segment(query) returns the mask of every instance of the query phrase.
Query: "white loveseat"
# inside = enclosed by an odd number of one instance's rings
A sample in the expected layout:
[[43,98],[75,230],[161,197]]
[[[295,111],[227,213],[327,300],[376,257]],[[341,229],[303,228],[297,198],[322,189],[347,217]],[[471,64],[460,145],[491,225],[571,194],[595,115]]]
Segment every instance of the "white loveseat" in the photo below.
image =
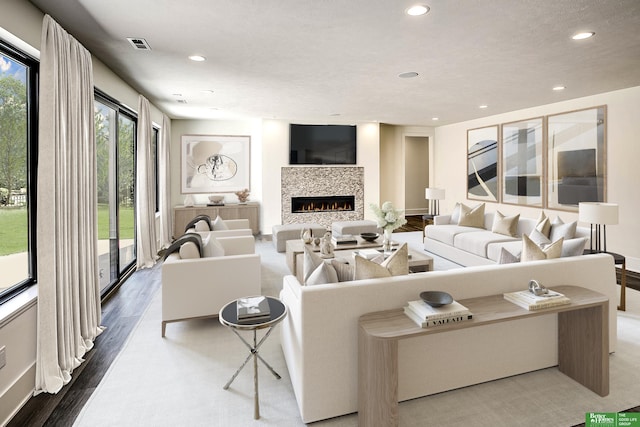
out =
[[[371,312],[402,307],[426,290],[445,290],[457,300],[525,289],[530,279],[534,278],[546,286],[577,285],[597,291],[609,297],[609,348],[612,353],[616,345],[616,285],[613,259],[610,255],[600,254],[558,259],[430,272],[333,284],[302,286],[294,275],[285,276],[280,296],[290,312],[281,324],[281,344],[302,419],[308,423],[357,411],[358,333],[358,320],[361,315]],[[401,341],[399,348],[399,375],[398,396],[401,401],[557,365],[557,315],[549,314],[528,319],[490,325]]]
[[[434,224],[425,226],[424,249],[463,266],[491,265],[499,262],[502,248],[506,249],[510,253],[515,256],[519,256],[522,249],[522,234],[528,235],[536,228],[537,220],[528,218],[519,218],[515,237],[492,232],[494,213],[484,213],[484,228],[461,226],[451,222],[451,215],[439,215],[434,218]],[[563,248],[569,248],[574,243],[579,243],[574,239],[579,239],[583,249],[589,246],[590,229],[582,227],[576,227],[575,234],[569,239],[564,239]],[[567,251],[563,249],[563,256],[568,256]]]

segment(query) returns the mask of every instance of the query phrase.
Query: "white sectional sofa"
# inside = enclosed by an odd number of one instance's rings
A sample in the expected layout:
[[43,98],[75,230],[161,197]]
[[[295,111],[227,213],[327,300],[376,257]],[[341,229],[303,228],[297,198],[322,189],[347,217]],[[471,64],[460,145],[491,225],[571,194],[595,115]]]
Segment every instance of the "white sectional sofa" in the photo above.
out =
[[[428,251],[450,260],[458,264],[465,266],[490,265],[499,262],[501,249],[504,248],[515,256],[519,256],[522,249],[522,234],[529,235],[536,226],[538,220],[527,218],[519,218],[516,235],[512,237],[492,232],[494,213],[484,213],[484,229],[475,227],[463,226],[451,223],[451,215],[442,215],[434,217],[434,224],[425,226],[424,248]],[[583,248],[589,248],[590,229],[582,227],[576,227],[575,235],[571,238],[564,241],[563,247],[569,248],[572,243],[579,243],[575,241],[571,242],[568,240],[579,239],[583,242]],[[567,256],[567,251],[563,251],[563,256]]]
[[[577,285],[600,292],[609,298],[609,348],[612,353],[616,346],[616,279],[613,258],[608,254],[593,255],[500,265],[482,266],[322,285],[302,286],[295,276],[285,276],[280,297],[289,309],[288,315],[281,324],[281,344],[302,419],[307,423],[355,412],[358,404],[358,318],[366,313],[403,307],[410,300],[418,299],[420,292],[427,290],[442,290],[450,293],[457,300],[525,289],[530,279],[536,279],[546,286]],[[401,401],[557,365],[557,315],[549,314],[531,318],[403,340],[399,346],[399,373],[398,396]]]

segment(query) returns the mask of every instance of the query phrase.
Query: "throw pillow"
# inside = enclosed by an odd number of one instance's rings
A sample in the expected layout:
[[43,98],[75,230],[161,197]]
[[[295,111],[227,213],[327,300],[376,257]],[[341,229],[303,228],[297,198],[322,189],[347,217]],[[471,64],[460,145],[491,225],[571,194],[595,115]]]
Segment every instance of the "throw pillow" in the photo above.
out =
[[179,254],[181,259],[200,259],[200,253],[197,246],[194,242],[188,241],[180,246]]
[[338,281],[341,282],[351,281],[354,280],[354,267],[345,262],[341,262],[335,259],[331,259],[331,264],[335,270],[337,275]]
[[484,219],[485,203],[481,203],[476,206],[472,209],[465,205],[461,203],[460,210],[460,217],[457,225],[466,226],[480,228],[484,228]]
[[391,272],[385,267],[360,256],[353,257],[355,262],[354,275],[354,280],[359,280],[375,278],[391,277]]
[[460,203],[456,203],[456,205],[455,205],[450,218],[450,224],[458,224],[460,216],[460,211],[461,205]]
[[228,226],[225,224],[223,219],[218,215],[214,221],[213,222],[213,230],[217,230],[215,231],[222,230],[228,230]]
[[577,256],[582,255],[585,248],[585,245],[588,239],[585,237],[580,237],[572,239],[564,240],[563,244],[562,249],[561,257],[566,257]]
[[540,231],[537,229],[533,229],[529,235],[529,238],[540,247],[542,247],[551,243],[552,241]]
[[198,232],[211,231],[208,222],[204,220],[199,220],[195,225],[195,231]]
[[512,216],[507,217],[498,211],[495,211],[494,218],[492,228],[492,232],[512,237],[517,235],[517,229],[519,218],[519,214]]
[[322,262],[310,275],[305,282],[305,286],[309,286],[332,283],[338,283],[338,277],[336,271],[332,265],[326,262]]
[[563,239],[562,238],[543,248],[541,248],[525,234],[523,237],[523,247],[521,257],[521,262],[559,258],[561,254],[562,250]]
[[303,261],[303,284],[305,284],[310,275],[316,270],[319,265],[323,263],[323,259],[316,253],[311,250],[305,245],[303,249],[304,250]]
[[210,235],[203,239],[203,257],[221,257],[225,255],[225,251],[224,248],[217,239],[213,236]]
[[551,241],[556,241],[561,237],[567,240],[574,238],[578,222],[574,221],[570,223],[558,223],[554,222],[551,226],[551,229],[549,237]]
[[550,232],[551,228],[551,223],[549,219],[544,212],[545,211],[541,211],[540,215],[537,221],[535,228],[543,234],[544,236],[549,237]]
[[388,269],[392,276],[405,275],[409,274],[408,255],[408,247],[407,243],[403,243],[400,247],[389,256],[384,262],[380,265]]
[[500,256],[498,262],[500,264],[504,264],[515,263],[520,262],[520,257],[518,257],[514,255],[510,252],[504,248],[501,248],[501,251]]

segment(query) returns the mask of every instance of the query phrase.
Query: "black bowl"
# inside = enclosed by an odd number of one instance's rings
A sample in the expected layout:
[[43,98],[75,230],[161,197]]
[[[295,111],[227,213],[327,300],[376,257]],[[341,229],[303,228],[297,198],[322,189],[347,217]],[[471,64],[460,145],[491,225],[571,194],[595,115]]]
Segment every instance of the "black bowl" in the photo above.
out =
[[377,233],[365,232],[367,233],[361,233],[360,236],[365,240],[369,242],[372,242],[376,240],[379,236],[379,234]]
[[434,307],[438,307],[452,303],[453,299],[451,295],[445,292],[439,291],[425,291],[420,294],[421,299],[431,306]]

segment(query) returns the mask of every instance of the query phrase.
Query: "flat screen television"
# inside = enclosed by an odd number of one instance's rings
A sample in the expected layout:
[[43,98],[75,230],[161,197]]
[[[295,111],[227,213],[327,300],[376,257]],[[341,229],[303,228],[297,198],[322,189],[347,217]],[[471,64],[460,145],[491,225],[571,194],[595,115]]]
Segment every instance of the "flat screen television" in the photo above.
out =
[[357,142],[356,135],[356,125],[314,125],[290,124],[290,165],[333,165],[337,164],[348,165],[356,165]]

